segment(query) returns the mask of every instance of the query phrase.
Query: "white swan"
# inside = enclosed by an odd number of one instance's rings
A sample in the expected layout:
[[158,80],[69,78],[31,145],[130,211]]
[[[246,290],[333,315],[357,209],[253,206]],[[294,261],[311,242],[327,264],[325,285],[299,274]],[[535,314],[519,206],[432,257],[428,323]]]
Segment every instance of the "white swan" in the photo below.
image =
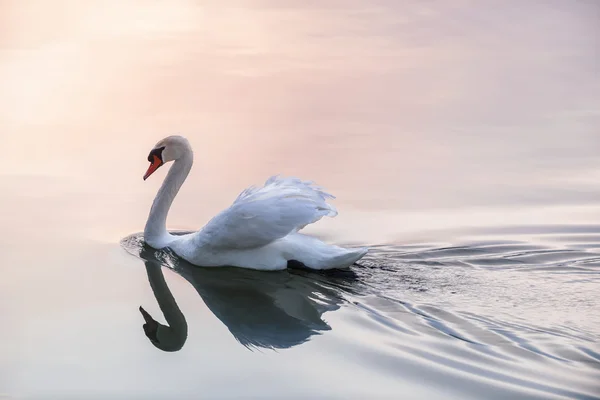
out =
[[173,235],[166,231],[167,214],[175,197],[190,171],[193,163],[193,152],[187,139],[181,136],[169,136],[156,144],[147,158],[151,163],[144,177],[144,181],[160,167],[171,160],[174,164],[169,171],[153,202],[144,231],[145,242],[157,249],[169,247],[179,256],[192,264],[205,267],[230,266],[263,270],[280,270],[286,268],[289,260],[299,262],[312,269],[346,268],[364,256],[369,249],[363,248],[348,249],[326,244],[315,238],[298,233],[304,226],[316,222],[324,216],[334,217],[338,213],[326,200],[334,197],[309,183],[295,178],[270,177],[263,188],[251,187],[243,191],[231,206],[218,214],[200,231],[184,235]]

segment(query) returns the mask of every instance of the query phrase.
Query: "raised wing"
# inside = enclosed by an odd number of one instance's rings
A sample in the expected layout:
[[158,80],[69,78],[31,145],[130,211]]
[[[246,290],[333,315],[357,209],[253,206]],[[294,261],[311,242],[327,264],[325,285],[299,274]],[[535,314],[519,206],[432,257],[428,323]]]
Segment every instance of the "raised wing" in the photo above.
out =
[[291,177],[287,178],[275,176],[268,179],[262,188],[251,187],[243,191],[229,208],[223,211],[213,218],[198,234],[197,238],[204,245],[209,245],[215,249],[234,248],[238,249],[260,247],[301,229],[307,225],[316,222],[324,216],[333,217],[337,215],[336,209],[325,201],[334,197],[312,183]]

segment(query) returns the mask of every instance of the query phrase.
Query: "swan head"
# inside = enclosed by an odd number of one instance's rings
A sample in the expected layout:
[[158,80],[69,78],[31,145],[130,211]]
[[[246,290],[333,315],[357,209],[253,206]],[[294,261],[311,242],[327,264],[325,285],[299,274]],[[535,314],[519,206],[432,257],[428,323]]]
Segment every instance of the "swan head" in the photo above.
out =
[[187,339],[187,328],[178,332],[174,329],[168,326],[163,325],[157,322],[144,308],[140,306],[139,309],[145,321],[143,325],[144,333],[155,347],[166,352],[172,352],[179,351],[185,343]]
[[191,147],[188,140],[182,136],[174,135],[165,138],[156,143],[156,144],[150,152],[148,156],[148,161],[151,163],[143,178],[145,180],[164,164],[181,158],[191,153]]

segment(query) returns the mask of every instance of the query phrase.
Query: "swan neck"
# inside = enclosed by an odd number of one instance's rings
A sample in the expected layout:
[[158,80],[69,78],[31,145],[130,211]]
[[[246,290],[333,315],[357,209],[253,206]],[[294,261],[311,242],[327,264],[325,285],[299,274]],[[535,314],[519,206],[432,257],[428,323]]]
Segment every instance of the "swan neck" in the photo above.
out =
[[166,281],[160,265],[150,265],[146,264],[146,270],[152,291],[167,323],[169,326],[172,334],[181,339],[187,337],[187,323],[184,316],[176,302]]
[[185,318],[167,285],[163,274],[161,265],[151,262],[146,262],[146,270],[152,291],[167,323],[167,325],[158,324],[155,339],[152,343],[161,350],[169,352],[180,351],[187,340],[188,328]]
[[144,237],[146,242],[155,248],[167,247],[170,236],[167,231],[166,226],[167,215],[176,196],[187,177],[192,167],[193,161],[193,154],[190,149],[184,156],[174,161],[174,162],[163,182],[153,202],[144,231]]

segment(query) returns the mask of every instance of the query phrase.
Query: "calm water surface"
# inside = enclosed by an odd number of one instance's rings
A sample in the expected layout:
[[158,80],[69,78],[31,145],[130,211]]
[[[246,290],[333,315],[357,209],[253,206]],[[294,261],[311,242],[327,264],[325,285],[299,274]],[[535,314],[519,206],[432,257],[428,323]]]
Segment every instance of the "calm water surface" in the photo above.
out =
[[[597,74],[600,61],[600,8],[595,1],[408,1],[276,1],[264,0],[141,2],[1,0],[0,5],[0,137],[2,145],[0,213],[0,399],[377,398],[504,399],[600,398],[600,81]],[[320,274],[295,269],[273,273],[234,269],[201,269],[145,246],[139,234],[166,168],[143,183],[147,154],[157,140],[175,132],[187,136],[195,149],[196,163],[168,218],[172,230],[196,230],[233,200],[242,189],[278,173],[314,180],[335,194],[339,216],[307,228],[307,232],[338,244],[372,246],[372,251],[351,270]],[[140,305],[162,324],[169,323],[177,352],[158,351],[143,333]]]

